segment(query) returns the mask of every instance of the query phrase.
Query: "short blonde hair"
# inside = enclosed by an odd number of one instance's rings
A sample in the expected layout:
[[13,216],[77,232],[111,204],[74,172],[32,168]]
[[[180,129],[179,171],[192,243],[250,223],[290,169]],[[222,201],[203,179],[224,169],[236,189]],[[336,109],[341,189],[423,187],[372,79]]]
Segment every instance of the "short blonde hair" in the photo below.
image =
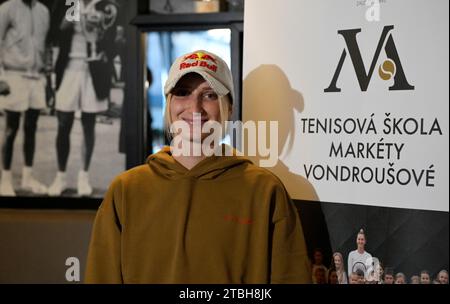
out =
[[[226,123],[230,118],[232,111],[232,104],[231,99],[229,95],[219,96],[218,98],[220,114],[220,122],[222,126],[222,135],[226,134]],[[172,139],[172,135],[170,131],[171,124],[173,123],[171,118],[170,111],[171,100],[173,96],[170,92],[166,97],[166,104],[164,114],[164,131],[168,140]]]

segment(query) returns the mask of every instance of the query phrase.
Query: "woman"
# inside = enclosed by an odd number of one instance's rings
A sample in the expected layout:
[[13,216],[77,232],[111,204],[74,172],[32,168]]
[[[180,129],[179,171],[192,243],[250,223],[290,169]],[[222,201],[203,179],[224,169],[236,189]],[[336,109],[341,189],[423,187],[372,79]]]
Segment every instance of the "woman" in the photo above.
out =
[[[46,6],[38,1],[21,0],[17,1],[7,1],[0,4],[0,107],[5,118],[3,136],[1,145],[2,163],[0,185],[0,196],[16,196],[16,191],[14,185],[12,168],[15,144],[19,129],[23,130],[23,155],[24,165],[22,169],[21,188],[34,194],[41,195],[47,193],[47,186],[40,182],[33,172],[39,116],[42,109],[46,108],[45,97],[45,90],[46,86],[45,73],[50,65],[46,60],[48,51],[46,40],[48,35],[50,15]],[[23,116],[23,128],[19,126]]]
[[406,278],[405,274],[404,274],[400,272],[396,274],[395,279],[394,285],[395,284],[406,284]]
[[420,284],[431,284],[431,278],[430,273],[426,270],[422,270],[420,273]]
[[367,276],[367,268],[372,261],[372,257],[371,254],[365,251],[366,239],[365,234],[363,229],[360,229],[357,235],[357,239],[356,241],[357,245],[357,249],[349,253],[348,258],[348,273],[352,273],[359,269],[363,271],[366,278]]
[[327,283],[330,284],[340,284],[336,269],[334,268],[330,268],[328,272],[328,278]]
[[[116,29],[115,22],[117,14],[117,3],[113,0],[85,0],[79,1],[81,22],[71,22],[66,18],[65,11],[57,10],[60,15],[59,32],[55,33],[59,50],[55,68],[57,93],[55,106],[58,123],[56,142],[58,172],[48,191],[49,196],[58,196],[68,188],[66,171],[70,150],[70,136],[76,111],[81,111],[81,123],[83,132],[82,153],[82,165],[78,174],[77,191],[79,196],[90,196],[93,192],[88,173],[95,145],[95,137],[96,115],[107,110],[113,72],[113,59],[116,55],[117,50],[114,44],[116,36]],[[63,8],[68,9],[64,5],[58,2]],[[98,33],[94,37],[92,33]]]
[[420,277],[417,275],[412,275],[410,279],[410,284],[420,284]]
[[[267,170],[257,167],[246,158],[237,156],[234,150],[232,156],[214,155],[206,156],[203,149],[198,155],[191,154],[199,145],[206,146],[209,133],[198,135],[195,131],[195,124],[205,125],[212,122],[223,124],[231,115],[234,94],[231,73],[225,62],[214,54],[204,51],[197,51],[179,57],[171,67],[165,89],[167,100],[165,118],[180,141],[173,140],[171,146],[148,157],[146,164],[132,169],[118,176],[112,183],[97,214],[93,229],[87,263],[86,282],[91,283],[310,283],[311,276],[302,228],[296,209],[279,179]],[[173,127],[177,123],[189,126],[187,132]],[[180,144],[182,149],[189,145],[188,153],[179,153]],[[223,151],[227,146],[216,146],[215,151]]]
[[[318,283],[318,276],[321,276],[323,272],[323,274],[324,278],[328,272],[328,268],[324,265],[323,264],[323,254],[322,249],[318,248],[313,249],[312,261],[313,259],[312,268],[312,279],[313,283]],[[317,272],[317,269],[321,269],[324,271],[321,271]]]
[[448,284],[448,271],[444,269],[442,270],[438,273],[437,279],[440,284]]
[[333,255],[333,262],[335,270],[336,268],[336,272],[338,279],[338,284],[348,284],[348,280],[347,275],[345,271],[345,268],[342,254],[339,252],[335,252]]

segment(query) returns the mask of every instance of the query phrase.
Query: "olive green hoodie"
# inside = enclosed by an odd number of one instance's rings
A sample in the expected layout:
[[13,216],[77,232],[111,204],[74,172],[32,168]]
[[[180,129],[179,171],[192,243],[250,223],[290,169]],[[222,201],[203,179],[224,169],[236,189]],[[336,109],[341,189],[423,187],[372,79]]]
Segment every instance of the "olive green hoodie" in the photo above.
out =
[[148,157],[146,164],[123,173],[114,179],[99,209],[94,223],[88,257],[85,281],[89,283],[310,283],[311,276],[302,228],[296,209],[279,179],[267,170],[254,165],[246,158],[235,156],[212,156],[203,160],[189,171],[171,156],[170,149],[166,148]]

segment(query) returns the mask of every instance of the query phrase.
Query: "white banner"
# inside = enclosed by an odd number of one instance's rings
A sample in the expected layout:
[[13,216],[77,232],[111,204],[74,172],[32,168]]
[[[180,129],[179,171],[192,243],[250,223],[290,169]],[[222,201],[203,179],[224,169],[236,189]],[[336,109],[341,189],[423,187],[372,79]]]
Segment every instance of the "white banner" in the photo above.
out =
[[243,121],[279,121],[280,162],[272,170],[281,178],[293,198],[309,200],[418,209],[449,211],[449,0],[387,0],[383,1],[343,0],[246,0],[245,17]]

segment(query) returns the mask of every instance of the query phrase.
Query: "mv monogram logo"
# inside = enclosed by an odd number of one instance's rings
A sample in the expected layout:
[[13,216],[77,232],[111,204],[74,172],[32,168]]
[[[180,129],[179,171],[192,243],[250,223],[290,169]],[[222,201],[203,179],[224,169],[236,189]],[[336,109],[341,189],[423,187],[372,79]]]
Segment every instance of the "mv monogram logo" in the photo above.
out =
[[397,49],[395,45],[393,37],[390,31],[394,29],[393,25],[384,27],[368,72],[366,70],[357,41],[356,36],[362,30],[360,29],[339,30],[338,34],[342,35],[346,43],[347,49],[344,48],[334,75],[328,88],[324,89],[324,92],[339,92],[342,90],[336,86],[343,65],[348,53],[349,53],[361,90],[362,91],[366,91],[368,87],[381,52],[383,45],[387,58],[379,67],[378,72],[381,79],[388,80],[394,77],[394,84],[388,90],[414,90],[414,86],[409,84],[403,69]]

